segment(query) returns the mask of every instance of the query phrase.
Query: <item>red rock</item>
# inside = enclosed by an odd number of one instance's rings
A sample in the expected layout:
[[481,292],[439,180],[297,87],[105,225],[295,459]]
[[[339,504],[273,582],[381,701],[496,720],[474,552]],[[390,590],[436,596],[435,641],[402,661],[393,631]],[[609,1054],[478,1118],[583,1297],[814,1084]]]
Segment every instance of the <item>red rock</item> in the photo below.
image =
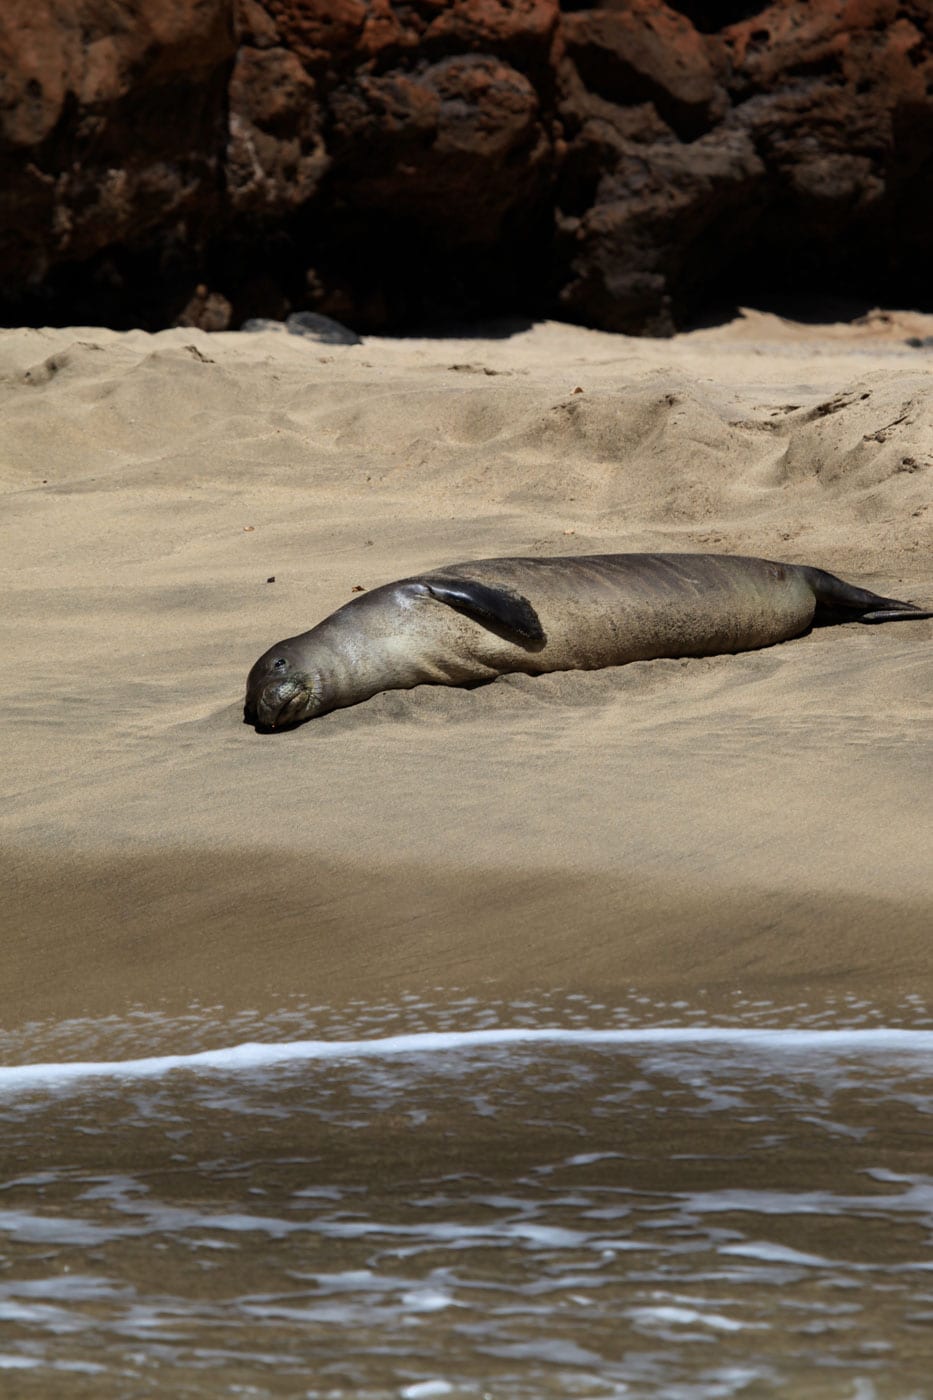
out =
[[509,210],[532,197],[534,184],[551,153],[534,88],[518,71],[493,58],[465,55],[443,60],[414,75],[396,73],[362,78],[354,91],[336,94],[332,102],[338,189],[360,206],[419,221],[429,230],[442,233],[454,245],[495,239]]
[[[658,32],[640,2],[606,7],[625,14],[569,16],[562,111],[570,140],[560,199],[565,275],[559,272],[561,307],[574,318],[618,329],[668,331],[705,303],[751,296],[840,293],[872,300],[933,298],[933,281],[920,254],[933,213],[933,9],[897,0],[782,0],[722,29],[707,20],[729,6],[682,4],[682,10],[703,12],[705,33],[686,36],[682,18],[665,17],[670,40],[659,49],[631,47],[636,20]],[[597,107],[585,74],[599,39],[605,65],[627,62],[643,87],[619,85],[616,98]],[[633,134],[635,98],[650,102],[654,117]],[[686,71],[707,86],[677,87]],[[706,53],[705,65],[690,54],[698,41]],[[658,116],[669,130],[656,130]]]
[[226,152],[227,189],[234,210],[281,213],[312,200],[330,163],[321,131],[321,111],[315,83],[294,53],[280,47],[258,48],[240,46],[229,84],[229,139]]
[[201,284],[196,287],[193,297],[177,316],[176,323],[181,326],[196,327],[205,331],[222,331],[230,328],[232,316],[232,308],[230,302],[220,294],[210,292],[206,286]]
[[718,84],[708,48],[689,21],[665,5],[648,0],[633,0],[623,9],[595,9],[566,14],[562,25],[567,51],[587,89],[613,102],[630,106],[649,101],[671,126],[687,136],[708,128],[715,113],[721,115],[727,105],[724,92]]
[[933,211],[933,9],[921,0],[784,0],[756,6],[725,0],[619,0],[561,11],[555,0],[146,0],[6,0],[0,7],[0,297],[5,316],[164,324],[180,316],[198,324],[313,307],[363,328],[436,312],[524,308],[618,329],[666,333],[712,299],[830,288],[871,299],[933,300],[927,244]]
[[[0,10],[0,70],[5,74],[0,120],[0,266],[7,298],[14,302],[58,268],[88,258],[111,246],[133,247],[152,240],[164,251],[188,236],[192,225],[217,210],[222,176],[224,72],[236,49],[229,0],[162,0],[142,8],[132,0],[76,0],[68,5],[49,0],[6,0]],[[112,292],[119,298],[119,271],[111,264]]]

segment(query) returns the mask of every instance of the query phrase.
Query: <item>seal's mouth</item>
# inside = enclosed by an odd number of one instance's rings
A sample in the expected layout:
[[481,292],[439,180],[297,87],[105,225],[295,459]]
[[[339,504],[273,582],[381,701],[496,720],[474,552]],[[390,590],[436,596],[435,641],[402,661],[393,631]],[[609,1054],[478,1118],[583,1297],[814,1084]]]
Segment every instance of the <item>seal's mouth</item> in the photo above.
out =
[[293,678],[288,678],[267,684],[256,696],[247,695],[244,711],[246,722],[253,724],[258,729],[268,732],[292,727],[312,717],[317,712],[318,702],[311,685]]

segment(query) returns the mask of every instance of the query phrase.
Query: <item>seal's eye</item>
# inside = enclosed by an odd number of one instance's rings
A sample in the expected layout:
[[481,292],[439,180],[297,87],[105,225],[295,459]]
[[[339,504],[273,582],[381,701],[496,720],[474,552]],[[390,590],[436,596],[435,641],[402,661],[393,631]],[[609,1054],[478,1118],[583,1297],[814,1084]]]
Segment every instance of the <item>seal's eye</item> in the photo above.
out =
[[287,661],[283,658],[278,658],[273,664],[275,670],[280,672],[285,670],[287,666]]

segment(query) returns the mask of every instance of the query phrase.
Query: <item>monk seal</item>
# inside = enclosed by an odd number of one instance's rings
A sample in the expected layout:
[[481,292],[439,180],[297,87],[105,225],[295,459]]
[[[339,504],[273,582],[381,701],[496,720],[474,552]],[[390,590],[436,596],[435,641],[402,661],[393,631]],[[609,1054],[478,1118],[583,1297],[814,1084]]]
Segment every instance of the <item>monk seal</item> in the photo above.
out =
[[853,586],[820,569],[749,557],[696,554],[616,554],[592,556],[490,559],[446,566],[362,593],[306,633],[277,643],[260,657],[248,675],[244,713],[246,721],[265,731],[289,727],[337,708],[354,705],[383,690],[409,688],[424,683],[455,685],[487,680],[506,673],[591,669],[662,657],[693,657],[758,649],[799,635],[815,623],[856,620],[874,622],[933,616],[933,612]]

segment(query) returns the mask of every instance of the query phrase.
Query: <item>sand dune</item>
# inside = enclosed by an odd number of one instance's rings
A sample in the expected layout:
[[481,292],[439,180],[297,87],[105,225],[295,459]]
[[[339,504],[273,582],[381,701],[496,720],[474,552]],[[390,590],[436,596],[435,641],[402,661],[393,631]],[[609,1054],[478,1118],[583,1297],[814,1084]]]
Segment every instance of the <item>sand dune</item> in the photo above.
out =
[[819,564],[883,592],[933,602],[933,352],[906,342],[933,334],[933,318],[880,312],[856,326],[804,327],[752,312],[729,326],[653,343],[549,324],[485,338],[372,340],[358,347],[321,347],[284,334],[117,333],[91,328],[0,331],[0,443],[5,749],[2,790],[4,926],[3,1022],[200,1002],[244,1009],[298,992],[325,1000],[411,990],[677,989],[864,988],[882,1000],[926,983],[933,900],[930,824],[933,769],[933,622],[827,629],[761,653],[498,681],[481,689],[396,691],[286,734],[260,737],[241,723],[243,683],[252,660],[277,638],[301,631],[363,589],[429,566],[474,557],[642,549],[708,549]]

